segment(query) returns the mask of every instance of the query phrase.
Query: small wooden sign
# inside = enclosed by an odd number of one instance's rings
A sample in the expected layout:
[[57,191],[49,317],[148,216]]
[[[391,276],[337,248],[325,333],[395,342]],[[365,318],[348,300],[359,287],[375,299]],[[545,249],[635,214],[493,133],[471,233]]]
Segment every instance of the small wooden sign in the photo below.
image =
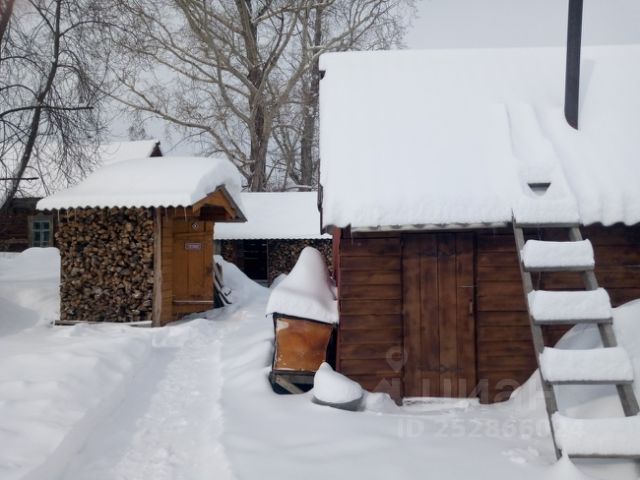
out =
[[200,242],[185,242],[184,245],[185,250],[189,251],[200,250],[202,249],[202,243]]

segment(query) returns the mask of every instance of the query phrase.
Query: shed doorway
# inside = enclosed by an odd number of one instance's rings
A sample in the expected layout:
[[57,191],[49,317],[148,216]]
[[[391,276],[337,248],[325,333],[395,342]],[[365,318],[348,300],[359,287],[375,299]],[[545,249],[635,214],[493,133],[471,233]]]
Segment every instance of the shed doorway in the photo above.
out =
[[213,222],[202,220],[196,217],[187,218],[173,218],[173,250],[174,254],[173,263],[173,303],[177,311],[192,311],[197,305],[201,305],[200,310],[207,310],[213,307]]
[[405,397],[466,397],[476,393],[476,366],[474,296],[474,234],[460,233],[430,233],[426,234],[403,234],[402,239],[402,260],[404,357],[403,384]]
[[268,258],[269,254],[268,249],[268,242],[265,240],[245,240],[242,242],[243,256],[243,270],[247,276],[257,282],[266,286],[268,285]]

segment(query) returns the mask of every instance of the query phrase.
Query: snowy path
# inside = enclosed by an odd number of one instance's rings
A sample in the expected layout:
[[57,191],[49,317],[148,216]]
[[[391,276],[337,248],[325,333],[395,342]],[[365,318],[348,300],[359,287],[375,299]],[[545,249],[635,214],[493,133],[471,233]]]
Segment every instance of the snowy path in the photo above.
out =
[[[206,313],[208,318],[176,323],[161,329],[141,329],[118,325],[83,325],[53,329],[43,326],[52,313],[57,289],[53,280],[44,281],[27,268],[34,280],[15,288],[18,267],[3,280],[0,270],[0,297],[10,308],[0,311],[12,333],[24,322],[21,333],[0,335],[0,479],[4,480],[200,480],[353,479],[476,478],[479,471],[496,480],[610,480],[638,480],[638,474],[628,462],[582,463],[579,469],[566,459],[555,464],[539,385],[530,381],[513,402],[482,407],[468,402],[436,408],[396,407],[380,395],[371,397],[364,412],[347,412],[312,404],[310,394],[281,396],[273,393],[267,380],[273,348],[273,324],[264,314],[269,291],[249,281],[231,265],[225,263],[225,280],[234,292],[234,306]],[[634,371],[640,372],[639,303],[616,312],[620,337],[633,355]],[[597,389],[589,400],[569,395],[559,398],[570,414],[578,408],[608,409],[615,394]],[[574,348],[592,348],[599,336],[577,329],[565,339]],[[42,263],[32,253],[21,260]],[[580,468],[595,475],[588,478]],[[30,311],[21,316],[19,308]]]
[[210,479],[222,480],[232,478],[229,466],[219,440],[222,429],[222,418],[219,400],[221,388],[220,362],[221,340],[227,328],[203,319],[184,327],[186,339],[178,339],[180,345],[156,349],[145,368],[136,375],[123,403],[93,431],[85,446],[71,463],[61,478],[65,480],[80,480],[88,478],[110,480],[164,479],[187,480]]

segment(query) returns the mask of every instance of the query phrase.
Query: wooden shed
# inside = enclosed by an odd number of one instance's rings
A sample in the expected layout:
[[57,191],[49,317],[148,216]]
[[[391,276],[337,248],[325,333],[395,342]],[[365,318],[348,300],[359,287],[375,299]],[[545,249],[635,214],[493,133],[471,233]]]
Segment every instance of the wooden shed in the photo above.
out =
[[316,192],[243,192],[241,196],[248,222],[244,223],[228,223],[220,226],[216,233],[217,253],[236,265],[250,278],[265,285],[270,285],[278,275],[289,272],[293,268],[300,253],[308,245],[322,252],[330,269],[332,257],[331,250],[331,235],[320,233],[318,229],[319,217]]
[[[582,98],[581,130],[575,131],[566,124],[562,112],[564,88],[564,49],[554,49],[341,53],[322,56],[320,137],[322,226],[333,235],[334,270],[338,288],[340,317],[336,368],[370,390],[387,391],[396,399],[427,396],[478,397],[484,402],[504,401],[536,368],[511,221],[514,208],[523,208],[539,215],[541,227],[531,237],[552,240],[557,234],[543,226],[567,212],[574,212],[583,226],[583,235],[594,244],[598,278],[616,306],[640,296],[640,165],[638,161],[640,118],[640,47],[585,48],[583,76],[588,88]],[[582,286],[579,275],[550,273],[534,277],[538,289],[577,289]],[[552,344],[564,331],[556,327],[545,330]]]
[[59,248],[61,256],[61,297],[60,320],[64,322],[85,321],[128,321],[151,320],[154,325],[163,325],[186,314],[210,309],[214,306],[213,257],[214,226],[217,222],[246,221],[239,203],[240,180],[238,172],[229,161],[211,158],[178,158],[164,157],[122,161],[99,169],[77,186],[57,193],[40,201],[37,208],[57,215],[59,225],[55,237],[55,246]]

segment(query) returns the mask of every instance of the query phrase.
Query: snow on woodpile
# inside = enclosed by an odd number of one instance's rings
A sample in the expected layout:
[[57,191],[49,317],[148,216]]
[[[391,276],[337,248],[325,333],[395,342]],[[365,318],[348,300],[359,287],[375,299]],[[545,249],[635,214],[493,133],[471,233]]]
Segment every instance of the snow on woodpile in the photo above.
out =
[[243,192],[241,196],[247,223],[227,223],[216,226],[216,240],[267,239],[313,239],[330,238],[330,235],[321,235],[320,230],[320,216],[317,204],[317,192]]
[[328,363],[323,362],[314,376],[313,396],[320,401],[329,404],[343,404],[356,401],[363,397],[363,388],[356,382],[339,373],[334,371]]
[[279,313],[327,323],[337,323],[339,318],[334,283],[330,277],[322,255],[319,251],[311,247],[305,247],[300,254],[298,261],[287,277],[272,290],[266,310],[266,314]]
[[[586,224],[623,222],[629,224],[640,222],[640,189],[636,188],[640,170],[637,154],[640,149],[640,89],[640,46],[587,47],[583,51],[580,128],[577,132],[567,125],[563,115],[565,64],[564,48],[405,51],[332,53],[321,57],[321,69],[326,72],[321,84],[320,117],[321,181],[323,188],[323,225],[366,227],[420,224],[493,223],[509,222],[514,208],[528,218],[561,221],[578,218]],[[552,182],[552,188],[542,197],[532,193],[526,183],[532,183]]]
[[41,210],[93,207],[152,207],[189,206],[213,192],[219,187],[224,187],[238,205],[241,206],[240,191],[240,173],[228,160],[216,158],[178,157],[157,157],[126,160],[107,165],[93,173],[78,185],[56,193],[38,202],[37,208]]

